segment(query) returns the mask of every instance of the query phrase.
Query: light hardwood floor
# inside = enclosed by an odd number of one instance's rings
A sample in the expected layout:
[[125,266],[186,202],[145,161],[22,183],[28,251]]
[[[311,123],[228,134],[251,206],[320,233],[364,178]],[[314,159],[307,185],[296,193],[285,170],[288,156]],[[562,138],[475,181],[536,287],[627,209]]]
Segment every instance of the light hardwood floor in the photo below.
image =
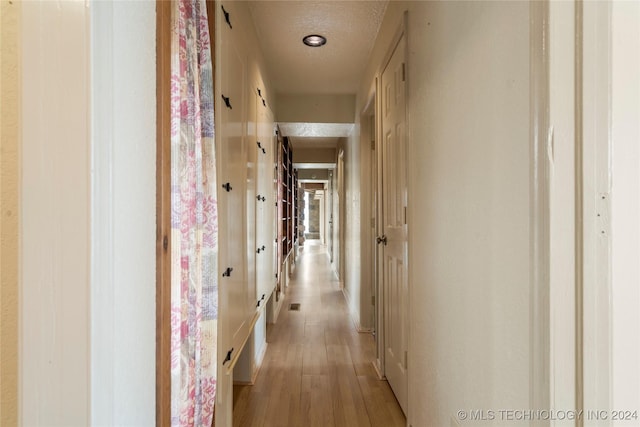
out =
[[[328,427],[378,426],[382,427],[405,426],[406,420],[387,382],[379,380],[371,363],[376,354],[372,334],[358,333],[350,317],[339,283],[332,272],[325,247],[313,241],[307,241],[301,254],[277,322],[269,326],[267,334],[268,349],[254,386],[235,385],[234,390],[234,425],[241,427],[257,426]],[[289,303],[300,303],[300,311],[289,311]]]

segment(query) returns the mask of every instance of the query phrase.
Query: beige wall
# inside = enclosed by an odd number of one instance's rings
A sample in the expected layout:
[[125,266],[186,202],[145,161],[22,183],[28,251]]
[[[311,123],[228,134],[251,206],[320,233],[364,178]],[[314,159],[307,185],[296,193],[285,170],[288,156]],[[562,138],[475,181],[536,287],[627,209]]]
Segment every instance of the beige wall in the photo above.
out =
[[370,94],[371,85],[401,21],[403,11],[408,9],[408,174],[410,277],[409,406],[408,423],[417,426],[457,426],[456,411],[467,408],[527,408],[529,404],[530,339],[529,202],[529,4],[525,2],[494,3],[493,2],[390,2],[358,98],[356,111],[361,111]]
[[344,170],[345,190],[342,199],[344,212],[343,233],[344,238],[343,271],[344,291],[351,315],[358,329],[362,328],[360,315],[361,311],[361,290],[364,286],[361,282],[361,237],[360,233],[361,219],[361,181],[360,172],[361,168],[360,159],[360,133],[357,125],[351,135],[344,139],[344,159],[345,165]]
[[[301,180],[305,179],[312,180],[329,180],[329,169],[298,169],[298,179]],[[332,162],[336,161],[335,160],[335,156],[333,156]],[[297,149],[296,154],[297,156]]]
[[336,155],[336,150],[332,148],[294,148],[293,155],[294,163],[334,163]]
[[90,132],[89,25],[90,9],[80,2],[22,2],[21,28],[22,74],[20,219],[21,223],[20,254],[20,423],[26,425],[88,425],[90,421],[90,299]]
[[332,182],[333,186],[332,192],[333,200],[332,208],[333,222],[333,235],[332,239],[333,247],[333,268],[335,272],[344,286],[345,280],[345,231],[345,223],[347,219],[345,217],[345,168],[344,164],[345,160],[345,151],[346,139],[341,137],[338,141],[336,163],[336,168],[333,172],[333,178]]
[[277,120],[281,122],[335,123],[354,123],[355,95],[293,95],[277,94]]
[[19,201],[18,197],[19,161],[18,156],[20,96],[19,91],[19,78],[20,70],[19,61],[20,3],[4,0],[0,2],[0,226],[0,425],[5,426],[17,426],[18,404],[18,236]]

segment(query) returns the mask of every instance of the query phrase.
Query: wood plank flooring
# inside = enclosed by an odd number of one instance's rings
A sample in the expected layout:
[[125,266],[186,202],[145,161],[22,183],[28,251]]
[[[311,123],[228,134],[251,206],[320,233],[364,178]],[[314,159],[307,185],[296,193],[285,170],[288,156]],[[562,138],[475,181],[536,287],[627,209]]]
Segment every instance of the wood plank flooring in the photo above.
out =
[[[268,327],[267,335],[268,349],[254,386],[234,385],[234,426],[243,427],[305,427],[406,426],[406,420],[387,382],[379,380],[371,363],[375,356],[375,345],[372,335],[357,333],[350,317],[340,286],[332,272],[326,249],[316,241],[307,241],[301,254],[277,323]],[[288,311],[289,303],[300,303],[300,311]]]

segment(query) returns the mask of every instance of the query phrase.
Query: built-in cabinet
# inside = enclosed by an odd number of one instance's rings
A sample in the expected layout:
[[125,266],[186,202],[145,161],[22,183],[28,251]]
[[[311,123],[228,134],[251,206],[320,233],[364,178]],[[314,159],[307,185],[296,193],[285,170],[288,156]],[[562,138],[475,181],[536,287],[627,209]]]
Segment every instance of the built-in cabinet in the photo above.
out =
[[275,135],[273,114],[266,104],[266,100],[262,96],[262,92],[258,87],[257,91],[256,102],[257,117],[256,122],[256,142],[257,164],[256,170],[257,186],[256,204],[257,208],[255,217],[256,227],[256,261],[257,295],[258,299],[256,303],[257,307],[262,307],[275,288],[275,241],[277,232],[274,223],[276,196],[273,185],[273,171],[275,163],[274,156]]
[[296,207],[297,187],[298,183],[297,174],[293,166],[293,150],[290,138],[281,136],[278,132],[278,209],[278,272],[277,297],[279,298],[281,293],[286,286],[292,260],[291,254],[297,239]]
[[247,214],[246,218],[247,240],[247,257],[248,271],[246,300],[251,316],[246,319],[251,327],[234,368],[234,383],[253,383],[267,346],[266,339],[266,318],[265,309],[274,291],[276,282],[274,268],[274,243],[276,235],[273,219],[276,200],[272,182],[272,170],[274,166],[274,158],[273,141],[275,137],[273,115],[263,95],[263,90],[258,83],[250,95],[248,117],[256,119],[247,121],[246,196]]
[[251,262],[246,256],[254,236],[247,236],[253,232],[246,227],[246,219],[253,208],[247,202],[249,195],[255,193],[255,182],[247,180],[247,162],[250,157],[246,122],[248,118],[247,71],[246,58],[229,28],[222,27],[221,50],[221,60],[217,62],[220,72],[220,83],[217,90],[218,97],[216,141],[218,191],[219,261],[219,303],[218,358],[222,373],[229,369],[235,361],[248,334],[254,311],[250,308],[249,296],[255,293],[255,279],[250,277]]
[[292,219],[294,215],[294,207],[293,203],[294,195],[293,151],[288,136],[281,139],[280,157],[281,179],[280,201],[281,211],[281,227],[280,232],[281,252],[283,259],[287,258],[293,246]]
[[273,111],[269,102],[266,84],[242,32],[242,23],[250,24],[242,3],[228,2],[217,7],[224,7],[233,26],[227,23],[224,14],[217,16],[217,33],[216,118],[216,153],[217,157],[219,249],[218,328],[218,387],[216,418],[220,425],[231,425],[233,382],[250,383],[255,377],[266,349],[266,319],[275,320],[273,299],[276,283],[277,226],[276,213],[278,198],[275,191],[274,172],[278,155]]

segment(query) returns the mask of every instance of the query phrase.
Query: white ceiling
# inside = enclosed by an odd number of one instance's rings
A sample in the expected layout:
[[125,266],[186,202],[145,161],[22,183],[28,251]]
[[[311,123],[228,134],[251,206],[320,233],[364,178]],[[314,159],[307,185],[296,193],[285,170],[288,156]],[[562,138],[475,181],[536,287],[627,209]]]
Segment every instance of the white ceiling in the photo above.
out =
[[[287,1],[258,0],[249,2],[249,8],[251,12],[271,80],[277,94],[356,94],[387,5],[387,1],[311,1],[307,0]],[[308,47],[302,43],[302,38],[309,34],[320,34],[327,38],[326,45],[316,48]]]

